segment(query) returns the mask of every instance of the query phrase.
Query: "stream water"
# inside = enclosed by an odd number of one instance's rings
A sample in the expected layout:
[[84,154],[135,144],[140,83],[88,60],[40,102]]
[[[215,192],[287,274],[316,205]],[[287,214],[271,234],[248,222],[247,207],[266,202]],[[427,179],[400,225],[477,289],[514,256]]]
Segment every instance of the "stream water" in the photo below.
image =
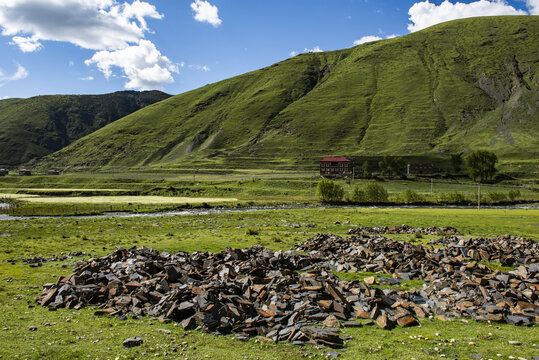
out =
[[[0,214],[0,220],[15,220],[38,219],[75,218],[126,218],[149,217],[177,216],[196,215],[203,215],[227,213],[244,213],[262,211],[295,210],[298,209],[317,209],[321,210],[329,208],[356,209],[381,209],[385,208],[396,209],[418,209],[422,208],[427,209],[474,209],[477,207],[469,206],[423,206],[411,205],[407,206],[401,205],[396,206],[295,206],[278,206],[258,207],[236,208],[195,209],[145,213],[135,213],[115,212],[98,215],[56,216],[13,216],[4,214]],[[484,206],[483,209],[504,209],[508,210],[515,209],[539,209],[539,205],[530,204],[525,205],[509,206]],[[0,203],[0,208],[8,208],[7,204]]]

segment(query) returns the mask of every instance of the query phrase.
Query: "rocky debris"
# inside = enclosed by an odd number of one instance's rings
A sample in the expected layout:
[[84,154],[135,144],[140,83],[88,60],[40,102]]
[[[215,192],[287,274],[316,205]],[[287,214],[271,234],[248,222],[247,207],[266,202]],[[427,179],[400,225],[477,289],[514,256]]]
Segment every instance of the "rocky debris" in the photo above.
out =
[[440,227],[418,228],[414,228],[404,224],[399,226],[393,227],[384,226],[368,227],[360,227],[348,230],[348,234],[362,235],[363,234],[411,234],[434,235],[462,235],[458,230],[452,227]]
[[439,239],[430,241],[432,245],[443,245],[446,251],[450,251],[455,255],[461,255],[468,259],[479,261],[496,261],[505,266],[512,266],[516,264],[526,264],[537,263],[537,259],[539,252],[539,243],[529,239],[507,235],[491,238],[466,238],[451,236],[445,236]]
[[[153,316],[162,322],[176,321],[186,330],[200,327],[206,331],[221,334],[235,333],[238,340],[258,336],[266,341],[289,341],[294,344],[309,343],[340,348],[346,341],[338,334],[341,326],[362,326],[355,319],[366,319],[385,329],[417,325],[417,319],[433,315],[449,319],[459,316],[473,317],[478,320],[504,321],[520,325],[531,325],[539,320],[537,251],[533,251],[535,244],[524,243],[519,247],[526,256],[523,265],[508,273],[494,271],[470,258],[451,242],[442,248],[425,247],[374,236],[359,235],[348,238],[320,234],[295,248],[301,251],[274,251],[259,246],[243,249],[228,249],[216,254],[204,252],[170,254],[146,248],[118,249],[108,256],[90,259],[75,266],[73,274],[60,277],[55,284],[45,284],[43,293],[36,299],[40,304],[53,309],[63,307],[78,309],[89,304],[99,305],[95,315],[132,316]],[[376,278],[366,281],[343,281],[330,272],[335,271],[365,271],[391,273],[402,279],[422,279],[427,283],[421,291],[405,291],[397,289],[381,289],[375,286]],[[495,238],[487,241],[496,244]]]
[[[296,246],[297,250],[307,252],[311,258],[320,260],[319,265],[331,270],[344,271],[362,271],[391,273],[405,280],[420,279],[427,283],[419,293],[407,292],[414,303],[424,303],[422,307],[414,307],[412,312],[418,317],[424,317],[429,314],[440,314],[444,319],[462,316],[470,316],[477,320],[506,322],[518,325],[531,325],[539,319],[538,291],[539,287],[539,248],[537,243],[528,239],[506,236],[489,239],[454,239],[446,243],[443,248],[429,248],[404,242],[393,241],[380,236],[368,236],[362,235],[345,238],[336,236],[319,234],[306,242]],[[488,250],[488,256],[481,258],[486,261],[497,261],[503,264],[515,263],[524,264],[509,272],[493,271],[476,260],[476,254]],[[374,279],[365,277],[364,282],[373,283]]]
[[[27,264],[33,267],[39,266],[43,263],[52,262],[65,261],[71,259],[75,257],[82,257],[88,255],[84,252],[71,252],[67,254],[58,255],[54,255],[48,258],[40,256],[30,258],[22,259],[23,264]],[[16,262],[16,260],[7,260],[10,261]]]
[[142,345],[143,341],[141,338],[136,337],[132,337],[123,341],[123,346],[126,347],[134,347]]

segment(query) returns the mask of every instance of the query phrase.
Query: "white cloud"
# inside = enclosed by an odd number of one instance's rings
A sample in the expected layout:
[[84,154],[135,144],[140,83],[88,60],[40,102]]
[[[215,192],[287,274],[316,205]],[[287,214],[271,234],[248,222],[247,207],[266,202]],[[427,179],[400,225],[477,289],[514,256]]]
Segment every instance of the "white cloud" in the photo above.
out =
[[11,98],[8,96],[2,96],[1,98],[0,96],[0,100],[3,100]]
[[[512,6],[508,5],[505,0],[480,0],[469,3],[461,3],[459,2],[453,3],[447,0],[439,5],[433,4],[427,0],[415,3],[409,10],[410,19],[411,23],[408,26],[408,31],[414,32],[442,22],[463,18],[482,16],[511,15],[527,15],[525,11],[516,9]],[[528,0],[528,6],[534,8],[538,4],[538,0]]]
[[4,75],[0,68],[0,87],[1,87],[8,83],[8,82],[20,80],[26,78],[29,74],[29,72],[21,65],[19,63],[16,72],[12,75]]
[[42,48],[42,45],[34,38],[29,38],[17,36],[14,36],[12,39],[13,41],[9,43],[12,45],[17,45],[20,49],[21,51],[26,52],[33,52],[38,50]]
[[539,15],[539,0],[527,0],[527,6],[531,15]]
[[95,64],[104,74],[107,79],[113,76],[113,68],[117,67],[123,71],[123,76],[127,78],[126,88],[145,89],[162,88],[162,84],[175,82],[171,73],[178,73],[178,67],[158,51],[153,43],[144,39],[145,34],[150,31],[146,19],[162,19],[163,15],[156,10],[155,6],[145,1],[137,0],[130,2],[119,0],[0,0],[0,19],[1,35],[13,37],[11,44],[18,46],[23,52],[32,52],[41,49],[43,41],[54,41],[67,42],[83,48],[97,51],[91,59],[84,61],[88,65]]
[[153,43],[147,40],[140,40],[138,44],[127,47],[123,49],[111,51],[105,50],[100,51],[93,55],[91,59],[85,61],[86,65],[96,64],[100,71],[102,71],[107,79],[112,75],[112,67],[120,67],[129,81],[125,83],[125,88],[145,90],[162,88],[162,84],[175,82],[171,73],[179,73],[178,65],[171,62],[167,57],[162,55],[157,49]]
[[195,13],[194,18],[196,21],[208,23],[217,28],[223,21],[219,18],[217,6],[211,5],[208,1],[202,0],[196,0],[190,4],[191,8]]
[[80,78],[80,80],[85,81],[90,81],[94,80],[94,77],[93,76],[90,76],[86,77]]
[[367,35],[369,36],[364,36],[358,40],[356,40],[352,43],[355,45],[360,45],[366,43],[375,41],[382,40],[382,38],[378,36],[372,35]]
[[304,52],[315,53],[322,52],[324,51],[320,48],[321,47],[317,45],[317,46],[313,47],[315,48],[309,49],[305,48],[304,51]]
[[[359,45],[370,42],[382,40],[383,38],[379,36],[375,35],[367,35],[369,36],[364,36],[358,40],[356,40],[352,43],[355,45]],[[385,39],[390,39],[395,38],[401,36],[396,34],[395,34],[392,34],[385,36]]]
[[206,72],[211,71],[211,69],[210,67],[206,65],[191,64],[186,67]]
[[304,48],[303,52],[294,50],[289,53],[290,58],[291,57],[294,57],[301,53],[316,53],[323,52],[323,49],[319,48],[321,47],[317,45],[311,49],[305,48]]
[[146,2],[137,0],[130,4],[126,2],[121,3],[111,0],[10,0],[0,2],[0,24],[3,36],[13,36],[13,42],[23,51],[37,51],[41,46],[40,41],[57,41],[68,42],[86,49],[101,50],[113,50],[123,48],[143,37],[148,30],[145,17],[160,19],[164,16],[158,13],[154,6]]

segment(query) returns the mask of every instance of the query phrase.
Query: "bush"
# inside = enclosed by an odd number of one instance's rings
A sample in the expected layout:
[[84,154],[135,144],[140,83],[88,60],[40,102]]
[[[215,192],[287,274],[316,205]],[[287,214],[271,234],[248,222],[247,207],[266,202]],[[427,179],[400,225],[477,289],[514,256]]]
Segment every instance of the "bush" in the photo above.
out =
[[323,179],[318,183],[317,190],[317,194],[320,199],[324,202],[336,202],[341,201],[344,195],[344,190],[342,186],[335,182],[327,179]]
[[461,203],[465,201],[465,197],[462,193],[456,192],[452,192],[450,193],[444,193],[440,194],[440,199],[442,202],[451,203]]
[[363,203],[367,202],[372,203],[386,202],[388,198],[388,193],[382,185],[375,183],[368,183],[362,187],[356,186],[353,191],[352,200],[356,202]]
[[489,192],[488,195],[488,197],[491,203],[499,202],[503,201],[507,199],[507,194],[506,194],[502,192]]
[[423,197],[413,190],[407,189],[404,193],[404,198],[406,203],[413,203],[423,201]]
[[259,231],[256,229],[251,228],[247,228],[246,231],[246,235],[250,235],[251,236],[255,235],[259,235]]
[[518,197],[521,195],[519,190],[515,189],[511,190],[510,190],[507,195],[511,201],[513,201]]

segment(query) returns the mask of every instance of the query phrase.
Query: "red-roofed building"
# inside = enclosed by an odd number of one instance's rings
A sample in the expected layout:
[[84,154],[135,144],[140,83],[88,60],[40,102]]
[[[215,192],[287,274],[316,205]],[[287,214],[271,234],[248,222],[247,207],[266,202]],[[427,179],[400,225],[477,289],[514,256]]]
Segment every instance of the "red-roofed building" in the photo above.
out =
[[320,162],[320,175],[326,177],[350,176],[352,171],[351,164],[350,160],[344,157],[325,157]]

